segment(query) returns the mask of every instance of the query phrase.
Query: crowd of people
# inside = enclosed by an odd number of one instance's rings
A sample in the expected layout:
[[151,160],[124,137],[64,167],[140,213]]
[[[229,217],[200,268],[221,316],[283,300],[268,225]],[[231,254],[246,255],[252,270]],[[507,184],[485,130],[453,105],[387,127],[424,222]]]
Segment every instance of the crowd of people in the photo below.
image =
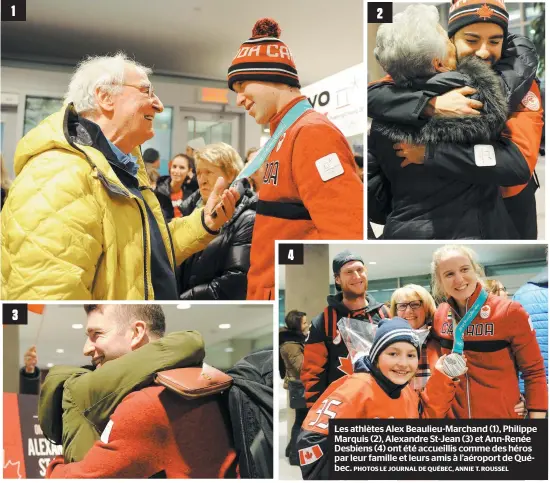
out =
[[152,71],[121,52],[111,56],[90,57],[80,63],[73,74],[62,108],[26,134],[17,146],[14,162],[15,182],[2,187],[2,300],[73,299],[83,300],[128,299],[162,300],[231,299],[274,300],[275,239],[363,239],[363,185],[358,173],[362,160],[355,159],[347,139],[324,115],[316,112],[301,91],[297,68],[288,47],[280,38],[281,31],[276,21],[266,18],[257,21],[250,38],[242,44],[227,70],[228,87],[237,94],[236,102],[260,125],[270,124],[271,136],[264,147],[246,152],[246,168],[236,149],[224,143],[206,144],[203,138],[190,139],[185,153],[176,154],[168,163],[168,176],[159,176],[160,153],[151,147],[142,153],[140,146],[154,136],[153,120],[164,108],[148,77]]
[[[489,0],[481,10],[475,0],[454,1],[450,8],[447,33],[439,24],[439,13],[435,6],[415,4],[394,16],[393,22],[381,25],[377,31],[375,57],[388,76],[370,84],[368,90],[368,113],[372,120],[368,143],[368,203],[369,221],[384,226],[381,237],[385,239],[537,239],[537,213],[535,195],[538,184],[535,173],[543,131],[543,108],[537,73],[538,57],[535,47],[529,39],[510,33],[508,29],[509,15],[502,0]],[[369,238],[374,238],[374,231],[369,230]]]
[[[411,418],[492,419],[545,418],[548,410],[547,368],[547,274],[527,283],[510,301],[502,282],[487,279],[474,251],[462,245],[446,245],[434,251],[431,266],[432,291],[418,285],[408,284],[395,290],[388,303],[377,302],[367,291],[367,270],[360,255],[347,251],[338,254],[332,262],[337,294],[328,296],[328,305],[309,325],[295,322],[295,311],[291,311],[285,320],[286,326],[280,333],[280,350],[285,368],[285,387],[292,380],[302,382],[304,409],[296,409],[296,424],[302,429],[293,428],[287,452],[291,464],[300,464],[305,479],[328,479],[327,440],[329,418]],[[320,451],[311,451],[318,446]]]

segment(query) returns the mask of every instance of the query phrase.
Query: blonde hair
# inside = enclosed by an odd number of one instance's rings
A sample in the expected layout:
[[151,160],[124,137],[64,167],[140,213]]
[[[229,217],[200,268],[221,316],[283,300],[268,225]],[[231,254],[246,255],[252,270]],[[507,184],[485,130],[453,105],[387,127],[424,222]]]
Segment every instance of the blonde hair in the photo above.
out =
[[488,292],[495,295],[499,295],[500,291],[500,285],[504,286],[503,285],[502,283],[495,279],[486,279],[485,282],[485,286]]
[[236,178],[237,174],[243,169],[244,164],[238,152],[231,146],[225,143],[221,142],[219,143],[211,144],[202,149],[195,152],[194,156],[196,164],[200,161],[219,167],[227,177],[232,181]]
[[439,265],[442,259],[453,252],[458,253],[468,258],[477,276],[478,281],[483,285],[483,279],[485,276],[483,268],[477,261],[477,256],[475,252],[468,247],[460,245],[446,245],[434,251],[431,264],[432,293],[435,300],[440,301],[447,299],[444,291],[438,271]]
[[12,182],[11,178],[8,174],[4,161],[3,155],[0,152],[0,177],[1,187],[7,192],[11,186]]
[[408,284],[403,287],[396,289],[391,296],[390,305],[390,313],[391,317],[397,316],[397,311],[396,306],[398,297],[407,297],[411,295],[418,297],[418,299],[422,301],[424,309],[426,313],[426,319],[433,319],[436,309],[436,305],[434,300],[430,293],[422,286],[414,284]]

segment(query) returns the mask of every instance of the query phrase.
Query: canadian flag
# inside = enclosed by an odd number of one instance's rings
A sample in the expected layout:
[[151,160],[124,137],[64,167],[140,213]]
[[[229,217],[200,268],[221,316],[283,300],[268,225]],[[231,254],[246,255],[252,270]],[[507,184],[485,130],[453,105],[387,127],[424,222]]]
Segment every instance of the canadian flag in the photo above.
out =
[[323,454],[322,448],[318,444],[304,449],[300,449],[299,452],[300,465],[303,466],[308,465],[320,459]]

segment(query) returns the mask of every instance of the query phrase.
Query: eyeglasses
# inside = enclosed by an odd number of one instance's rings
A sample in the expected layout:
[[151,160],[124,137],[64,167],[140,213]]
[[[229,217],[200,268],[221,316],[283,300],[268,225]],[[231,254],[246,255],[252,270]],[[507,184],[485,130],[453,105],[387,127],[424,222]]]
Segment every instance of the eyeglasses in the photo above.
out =
[[[155,96],[154,89],[152,84],[138,86],[130,84],[121,84],[124,86],[128,86],[137,89],[144,94],[147,93],[147,94],[149,98],[153,98]],[[147,92],[144,91],[144,89],[147,89]]]
[[419,300],[415,300],[415,301],[400,303],[396,303],[396,307],[398,311],[405,311],[409,306],[412,310],[416,310],[422,307],[423,303]]

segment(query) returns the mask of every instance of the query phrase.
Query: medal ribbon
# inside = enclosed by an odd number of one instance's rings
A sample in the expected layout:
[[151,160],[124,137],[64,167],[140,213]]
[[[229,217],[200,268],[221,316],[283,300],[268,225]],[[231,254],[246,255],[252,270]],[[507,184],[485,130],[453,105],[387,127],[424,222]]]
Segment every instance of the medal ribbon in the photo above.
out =
[[473,320],[478,314],[488,297],[488,293],[482,288],[477,299],[471,308],[466,313],[459,323],[457,325],[454,335],[454,340],[452,352],[455,353],[462,354],[464,349],[464,339],[463,341],[464,334],[467,328]]

